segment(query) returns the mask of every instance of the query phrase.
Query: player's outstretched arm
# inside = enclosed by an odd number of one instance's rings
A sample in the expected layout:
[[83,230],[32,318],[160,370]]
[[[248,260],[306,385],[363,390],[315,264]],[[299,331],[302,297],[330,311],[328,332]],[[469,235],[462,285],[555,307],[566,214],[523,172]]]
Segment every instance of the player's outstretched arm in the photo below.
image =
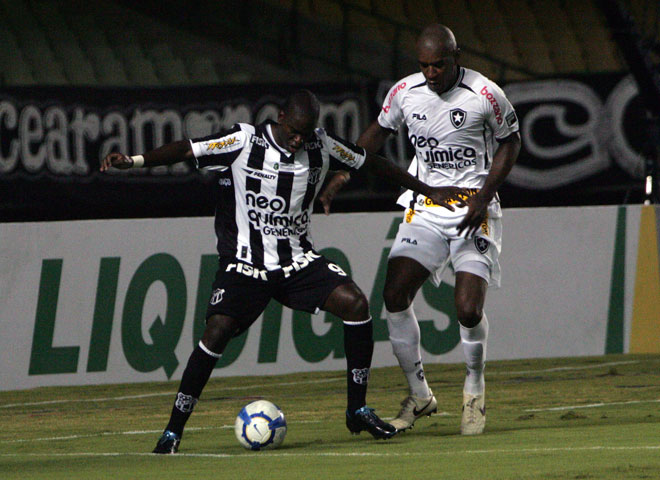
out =
[[467,199],[468,210],[461,223],[457,226],[458,234],[461,235],[465,232],[465,237],[468,238],[476,233],[486,216],[488,205],[507,176],[515,163],[520,150],[521,144],[520,134],[517,132],[510,135],[501,141],[496,152],[488,175],[483,186],[478,193]]
[[466,191],[462,188],[456,187],[432,187],[422,182],[394,163],[379,155],[367,152],[365,164],[371,173],[394,183],[402,187],[424,195],[429,198],[435,203],[446,208],[451,211],[456,210],[450,205],[450,201],[454,201],[458,207],[466,206],[465,199],[468,195]]
[[189,140],[183,140],[167,144],[141,155],[130,156],[120,153],[111,153],[101,160],[100,171],[105,172],[111,167],[122,169],[145,167],[150,167],[173,164],[193,158],[193,154]]
[[380,125],[377,120],[373,121],[365,131],[361,134],[356,143],[359,146],[364,148],[369,152],[375,153],[381,149],[387,139],[394,131],[385,128]]

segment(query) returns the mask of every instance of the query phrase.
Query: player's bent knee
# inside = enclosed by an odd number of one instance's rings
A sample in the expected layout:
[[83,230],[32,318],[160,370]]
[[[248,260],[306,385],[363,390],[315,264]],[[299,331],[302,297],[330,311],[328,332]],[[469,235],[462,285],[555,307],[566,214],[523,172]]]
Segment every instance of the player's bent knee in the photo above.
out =
[[369,307],[367,298],[361,290],[356,285],[348,284],[345,287],[341,288],[341,304],[340,308],[341,312],[340,316],[343,320],[356,322],[364,320],[369,317]]
[[357,322],[365,320],[369,317],[369,305],[366,297],[357,285],[353,283],[347,283],[337,287],[328,298],[323,306],[323,310],[327,311],[337,316],[346,321]]
[[390,312],[399,312],[407,309],[413,301],[409,294],[402,289],[390,287],[391,288],[386,287],[383,293],[384,302],[387,310]]
[[202,337],[202,341],[206,347],[215,353],[222,353],[227,343],[239,329],[239,322],[233,318],[223,315],[213,315],[207,319],[206,327]]
[[361,321],[367,319],[369,316],[369,307],[368,302],[365,296],[362,292],[359,292],[354,295],[348,303],[347,301],[346,316],[342,319],[349,321]]
[[473,305],[457,305],[457,316],[460,324],[467,328],[472,328],[480,322],[483,315],[483,309],[478,308]]

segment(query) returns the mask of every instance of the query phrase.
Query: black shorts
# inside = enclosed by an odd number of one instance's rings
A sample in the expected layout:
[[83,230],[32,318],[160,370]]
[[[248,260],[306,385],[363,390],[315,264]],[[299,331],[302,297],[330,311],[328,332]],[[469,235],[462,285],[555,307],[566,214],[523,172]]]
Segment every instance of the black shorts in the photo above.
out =
[[207,309],[206,318],[218,314],[227,315],[239,321],[241,327],[237,335],[246,330],[264,311],[271,298],[292,309],[313,313],[318,313],[336,287],[353,281],[350,276],[337,265],[315,252],[307,252],[306,258],[296,264],[274,271],[259,270],[234,258],[220,258],[218,270],[212,286],[212,291]]

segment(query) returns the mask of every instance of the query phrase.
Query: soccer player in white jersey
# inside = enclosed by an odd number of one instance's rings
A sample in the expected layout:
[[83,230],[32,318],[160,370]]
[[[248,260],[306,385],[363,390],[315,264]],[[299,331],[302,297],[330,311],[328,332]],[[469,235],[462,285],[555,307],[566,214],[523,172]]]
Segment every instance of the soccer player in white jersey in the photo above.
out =
[[[388,328],[393,351],[408,381],[410,394],[402,403],[399,415],[390,423],[400,430],[410,428],[419,417],[436,412],[437,402],[425,378],[420,351],[420,331],[412,305],[416,293],[429,276],[437,286],[448,262],[455,273],[455,303],[467,368],[463,392],[461,432],[467,435],[482,433],[485,425],[485,393],[484,370],[489,323],[483,310],[488,285],[499,286],[500,275],[498,257],[501,246],[501,212],[497,191],[515,163],[520,147],[517,116],[501,89],[493,82],[476,71],[458,65],[459,52],[453,32],[445,26],[436,24],[423,29],[417,43],[417,54],[421,72],[403,78],[390,89],[378,117],[359,138],[357,144],[370,152],[379,151],[388,136],[406,123],[409,138],[415,149],[415,156],[409,170],[421,180],[435,186],[453,186],[466,190],[466,204],[451,211],[416,193],[408,191],[401,196],[398,203],[407,208],[389,257],[384,296]],[[320,197],[327,213],[332,199],[349,175],[336,175]]]
[[176,453],[187,421],[228,341],[246,330],[264,310],[271,298],[291,308],[316,313],[320,310],[328,311],[342,319],[344,324],[344,341],[347,363],[347,398],[346,425],[352,433],[367,431],[377,438],[391,438],[398,430],[379,418],[366,404],[366,393],[373,350],[372,325],[366,296],[343,270],[314,251],[309,229],[313,203],[328,170],[342,168],[357,169],[366,164],[374,173],[429,197],[446,208],[453,209],[448,203],[458,201],[461,190],[453,187],[430,187],[382,157],[372,154],[318,128],[319,102],[311,92],[303,90],[289,96],[276,122],[266,122],[260,125],[237,124],[230,131],[200,139],[184,140],[165,145],[147,153],[131,157],[113,152],[101,161],[101,170],[167,165],[186,160],[195,161],[196,167],[219,172],[215,223],[219,264],[207,310],[207,324],[201,340],[190,356],[176,396],[169,422],[153,453]]

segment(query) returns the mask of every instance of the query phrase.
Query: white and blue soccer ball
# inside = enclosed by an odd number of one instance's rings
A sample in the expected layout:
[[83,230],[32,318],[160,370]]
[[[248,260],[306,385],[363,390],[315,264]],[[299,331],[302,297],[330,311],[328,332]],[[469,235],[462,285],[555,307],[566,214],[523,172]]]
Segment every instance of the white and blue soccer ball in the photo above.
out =
[[267,400],[259,400],[251,403],[242,408],[237,417],[235,423],[235,434],[239,442],[244,448],[257,451],[267,449],[273,449],[279,447],[282,443],[285,437],[287,430],[287,424],[283,413],[278,406]]

